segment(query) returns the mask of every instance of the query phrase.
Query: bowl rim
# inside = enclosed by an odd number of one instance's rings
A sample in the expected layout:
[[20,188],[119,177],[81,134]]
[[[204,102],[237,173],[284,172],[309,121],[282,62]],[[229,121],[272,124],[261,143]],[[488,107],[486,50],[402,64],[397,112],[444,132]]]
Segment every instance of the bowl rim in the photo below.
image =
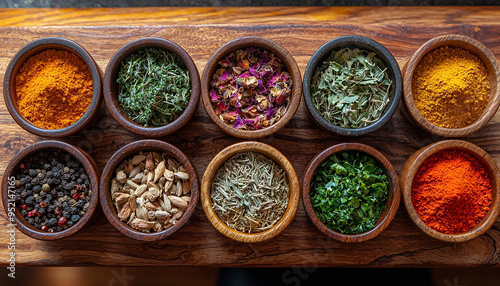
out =
[[[200,96],[200,78],[196,65],[188,53],[178,44],[169,40],[157,37],[143,37],[126,43],[115,52],[108,63],[104,76],[103,85],[104,96],[107,108],[114,119],[123,127],[130,132],[147,137],[161,137],[172,133],[182,128],[192,117],[197,109]],[[191,94],[188,104],[183,112],[178,118],[166,125],[155,127],[146,127],[134,122],[125,114],[118,101],[118,93],[114,91],[113,87],[118,85],[116,81],[117,74],[123,60],[134,52],[147,48],[159,48],[167,50],[178,55],[185,64],[189,72],[191,87]]]
[[[403,167],[401,175],[401,186],[404,203],[407,211],[414,224],[421,230],[428,235],[436,239],[447,242],[462,242],[470,240],[484,234],[495,222],[500,212],[500,193],[498,189],[500,182],[500,169],[491,156],[484,150],[478,146],[467,141],[459,140],[442,140],[423,147],[418,150],[408,158]],[[467,232],[456,234],[448,234],[437,231],[428,226],[418,215],[413,205],[411,193],[412,186],[415,175],[425,160],[438,152],[445,150],[456,150],[456,149],[464,151],[472,155],[482,163],[487,170],[492,182],[492,193],[496,191],[496,200],[491,202],[490,210],[483,219],[483,220]]]
[[[302,91],[302,77],[298,66],[294,58],[284,47],[269,39],[255,36],[249,36],[231,40],[220,47],[210,58],[205,66],[202,74],[201,85],[202,94],[201,96],[204,107],[211,120],[225,132],[229,135],[244,139],[252,139],[261,138],[272,134],[280,130],[292,119],[300,104]],[[213,109],[209,94],[211,78],[217,67],[219,60],[230,53],[242,48],[251,46],[255,46],[266,50],[273,53],[282,60],[291,76],[293,81],[292,91],[290,95],[291,99],[284,115],[278,122],[268,127],[257,130],[246,130],[236,129],[230,125],[221,121]]]
[[[498,62],[492,52],[482,43],[470,37],[464,35],[450,34],[435,37],[429,40],[417,49],[405,65],[403,69],[403,77],[404,91],[403,98],[406,114],[410,116],[413,121],[418,122],[419,127],[426,131],[439,136],[448,137],[460,137],[465,136],[477,131],[489,122],[495,114],[500,104],[500,89],[498,85],[500,81],[500,68]],[[418,110],[413,99],[412,88],[412,80],[415,69],[422,58],[431,51],[443,46],[454,46],[453,42],[460,42],[469,47],[473,47],[479,51],[484,57],[488,59],[489,63],[485,63],[482,59],[484,66],[491,64],[495,75],[497,86],[495,87],[496,91],[493,95],[490,86],[490,95],[489,100],[495,98],[490,108],[484,111],[479,118],[471,124],[465,127],[459,128],[446,128],[435,125],[427,120]],[[472,51],[469,48],[459,47],[466,50],[479,57],[476,52]],[[487,73],[490,74],[490,69]]]
[[[102,79],[101,70],[88,51],[74,41],[60,37],[46,37],[34,40],[22,47],[11,59],[7,67],[4,77],[3,96],[7,109],[14,120],[18,125],[27,131],[35,135],[50,138],[59,138],[68,136],[77,132],[84,128],[92,119],[98,111],[101,102],[102,86]],[[50,49],[62,49],[73,53],[83,60],[89,68],[91,72],[93,83],[93,91],[91,103],[81,118],[69,126],[58,129],[46,129],[35,126],[19,112],[14,99],[16,93],[11,91],[11,85],[15,84],[15,78],[19,70],[26,61],[33,56],[41,52]]]
[[[179,149],[173,145],[166,142],[152,139],[146,139],[135,141],[128,144],[116,151],[108,161],[103,171],[100,183],[100,192],[99,192],[101,207],[107,219],[112,226],[127,237],[137,240],[149,242],[158,241],[166,238],[173,234],[183,227],[189,220],[194,212],[198,203],[199,195],[198,175],[195,167],[184,153]],[[191,189],[191,202],[182,217],[176,224],[169,228],[159,232],[147,233],[135,230],[117,218],[117,213],[113,205],[110,192],[110,186],[114,171],[124,160],[140,152],[141,151],[160,151],[166,153],[170,156],[174,157],[179,163],[185,167],[190,177]]]
[[[401,198],[401,195],[398,176],[392,164],[381,152],[370,146],[359,143],[340,143],[332,146],[324,150],[314,157],[308,165],[303,177],[302,188],[302,198],[305,210],[311,221],[321,232],[334,239],[343,242],[363,242],[374,238],[384,231],[392,221],[398,211]],[[332,155],[343,151],[355,151],[362,152],[374,158],[384,167],[392,188],[388,192],[388,198],[386,202],[386,209],[380,216],[375,228],[359,234],[343,234],[327,227],[317,216],[313,208],[310,198],[310,185],[316,170],[324,161]],[[392,200],[389,198],[392,193]]]
[[[15,154],[8,164],[4,173],[2,180],[2,201],[7,217],[9,217],[8,206],[12,206],[8,196],[9,191],[9,178],[12,178],[14,172],[22,161],[27,157],[35,154],[42,150],[52,149],[56,149],[64,151],[70,154],[82,164],[89,178],[91,187],[93,192],[88,209],[78,222],[74,226],[70,227],[63,231],[51,233],[42,231],[29,224],[16,206],[14,213],[15,226],[19,231],[32,238],[40,240],[56,240],[68,237],[76,233],[89,223],[95,211],[98,204],[99,190],[99,170],[93,158],[80,148],[61,141],[48,141],[43,141],[32,144],[24,148],[19,152]],[[7,219],[9,223],[14,224],[11,220]]]
[[[321,127],[331,132],[342,135],[349,136],[361,136],[375,131],[380,128],[388,122],[394,114],[397,109],[402,97],[403,89],[403,82],[399,65],[392,53],[383,45],[376,41],[368,37],[359,35],[347,35],[332,39],[324,44],[313,54],[306,67],[303,83],[303,94],[307,109],[313,120]],[[394,74],[393,82],[394,84],[394,98],[387,107],[385,113],[375,122],[365,127],[354,129],[341,127],[330,122],[323,118],[314,105],[311,98],[311,83],[314,72],[321,60],[328,55],[335,49],[348,46],[356,46],[360,44],[369,47],[369,50],[373,51],[383,56],[381,59],[388,69],[392,70]],[[365,46],[363,49],[367,49]]]
[[[203,176],[201,188],[201,196],[202,206],[206,216],[214,228],[218,230],[220,233],[229,238],[240,242],[251,243],[261,242],[272,238],[278,235],[287,228],[294,218],[296,214],[300,200],[300,183],[294,168],[290,162],[280,151],[273,147],[264,143],[253,141],[246,141],[233,144],[220,151],[212,160],[208,166]],[[254,152],[262,154],[278,163],[286,172],[289,182],[290,189],[288,206],[285,212],[279,221],[271,228],[265,231],[257,233],[246,233],[235,230],[226,225],[216,214],[211,205],[211,185],[214,177],[222,164],[235,155],[243,152]]]

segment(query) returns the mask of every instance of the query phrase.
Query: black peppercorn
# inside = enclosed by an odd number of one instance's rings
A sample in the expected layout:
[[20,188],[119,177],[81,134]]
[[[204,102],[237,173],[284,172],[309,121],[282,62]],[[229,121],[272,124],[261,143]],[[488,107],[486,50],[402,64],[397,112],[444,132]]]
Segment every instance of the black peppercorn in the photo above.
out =
[[71,217],[71,221],[72,221],[76,223],[80,218],[80,216],[78,215],[72,215]]
[[[43,231],[57,232],[72,226],[84,215],[86,210],[83,200],[72,199],[71,196],[77,192],[75,185],[83,185],[88,178],[82,165],[70,155],[62,151],[43,151],[27,159],[23,163],[17,174],[13,174],[16,179],[16,193],[15,197],[16,205],[26,219],[28,223]],[[71,219],[60,226],[59,227],[58,223],[59,218]],[[77,187],[82,191],[87,190],[89,186]],[[85,199],[90,199],[88,195]]]
[[28,173],[29,173],[29,176],[33,178],[34,177],[36,177],[37,173],[37,171],[33,169],[30,169]]
[[32,204],[33,203],[34,197],[33,196],[29,196],[26,200],[26,204]]

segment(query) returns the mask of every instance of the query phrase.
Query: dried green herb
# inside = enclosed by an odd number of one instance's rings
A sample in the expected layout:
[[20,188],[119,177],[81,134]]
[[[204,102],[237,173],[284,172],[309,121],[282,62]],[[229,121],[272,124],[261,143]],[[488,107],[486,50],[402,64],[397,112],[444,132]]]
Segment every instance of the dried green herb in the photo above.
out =
[[357,234],[373,229],[382,212],[386,209],[385,204],[388,196],[389,182],[384,169],[376,159],[369,155],[358,151],[336,153],[327,159],[316,169],[311,185],[310,197],[312,205],[317,216],[327,227],[339,232],[349,234]]
[[242,152],[232,157],[223,164],[217,172],[212,184],[211,191],[212,206],[217,216],[230,227],[236,230],[247,233],[255,233],[264,231],[274,226],[281,218],[285,212],[288,205],[289,195],[289,184],[286,173],[275,161],[261,154],[253,152]]
[[119,87],[119,93],[118,97],[120,105],[131,120],[141,125],[149,127],[154,127],[166,125],[174,121],[183,113],[189,102],[191,94],[191,89],[189,73],[185,64],[177,54],[160,48],[146,48],[135,52],[126,58],[122,63],[117,80]]
[[356,129],[368,126],[380,119],[390,99],[389,95],[392,83],[385,66],[375,53],[357,49],[344,48],[340,50],[332,52],[328,58],[316,70],[312,80],[311,89],[311,97],[314,105],[323,118],[336,125],[346,128]]

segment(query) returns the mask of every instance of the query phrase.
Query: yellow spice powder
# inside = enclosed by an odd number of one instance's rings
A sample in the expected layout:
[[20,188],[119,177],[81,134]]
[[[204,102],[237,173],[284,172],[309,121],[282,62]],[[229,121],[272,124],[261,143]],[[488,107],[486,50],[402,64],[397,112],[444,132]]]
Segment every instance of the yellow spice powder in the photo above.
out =
[[446,128],[460,128],[468,126],[478,119],[483,111],[489,99],[490,86],[488,78],[488,74],[483,62],[475,55],[464,49],[456,47],[445,46],[434,50],[424,56],[416,67],[412,80],[412,91],[415,103],[417,108],[424,118],[435,125]]

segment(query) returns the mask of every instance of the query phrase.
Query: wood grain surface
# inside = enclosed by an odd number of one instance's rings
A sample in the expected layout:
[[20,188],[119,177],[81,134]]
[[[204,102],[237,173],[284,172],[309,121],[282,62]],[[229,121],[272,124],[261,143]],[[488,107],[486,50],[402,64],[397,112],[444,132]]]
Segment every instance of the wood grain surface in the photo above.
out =
[[[402,67],[418,47],[434,36],[448,34],[463,34],[483,42],[496,56],[500,57],[500,8],[405,8],[339,8],[263,8],[247,14],[242,9],[201,9],[199,15],[185,13],[185,10],[139,9],[62,10],[12,10],[0,12],[0,26],[17,25],[76,25],[72,27],[0,27],[0,76],[16,51],[31,40],[48,36],[62,36],[78,42],[90,52],[101,68],[105,67],[115,51],[128,41],[147,36],[162,37],[176,42],[190,54],[201,72],[212,53],[229,40],[244,36],[261,36],[271,39],[286,48],[295,58],[302,73],[311,56],[321,45],[338,36],[356,34],[371,37],[389,49]],[[100,211],[96,211],[94,220],[90,226],[64,241],[54,242],[40,242],[16,232],[17,265],[110,265],[145,266],[149,265],[256,266],[306,267],[329,266],[407,267],[412,266],[429,267],[476,266],[481,265],[500,266],[500,220],[486,234],[467,242],[458,244],[442,242],[428,236],[415,227],[402,207],[390,225],[381,235],[369,241],[355,244],[340,243],[329,238],[316,229],[300,206],[294,220],[282,234],[266,242],[255,244],[239,243],[223,236],[211,225],[199,205],[189,221],[181,230],[164,240],[152,243],[141,242],[128,238],[113,228]],[[408,156],[421,147],[443,139],[414,127],[398,111],[384,127],[369,135],[357,138],[342,137],[322,130],[310,119],[302,102],[290,123],[274,135],[258,140],[279,149],[291,162],[301,180],[308,162],[321,151],[332,145],[348,141],[368,144],[382,152],[391,162],[398,172]],[[211,160],[222,149],[241,140],[226,134],[212,122],[200,104],[193,118],[181,130],[161,139],[173,144],[183,151],[193,162],[201,177]],[[82,131],[63,140],[81,147],[91,154],[102,169],[116,149],[141,138],[123,129],[106,112],[97,126]],[[4,171],[7,163],[21,148],[42,139],[29,134],[16,125],[0,101],[0,174]],[[500,114],[497,114],[485,127],[463,139],[474,143],[487,151],[499,164],[500,160]],[[0,257],[7,258],[7,237],[5,211],[1,208]],[[208,11],[218,11],[226,16],[224,25],[217,25]],[[172,18],[190,17],[196,21],[160,22],[169,12]],[[232,26],[228,18],[238,23]],[[128,23],[131,27],[119,27]]]

